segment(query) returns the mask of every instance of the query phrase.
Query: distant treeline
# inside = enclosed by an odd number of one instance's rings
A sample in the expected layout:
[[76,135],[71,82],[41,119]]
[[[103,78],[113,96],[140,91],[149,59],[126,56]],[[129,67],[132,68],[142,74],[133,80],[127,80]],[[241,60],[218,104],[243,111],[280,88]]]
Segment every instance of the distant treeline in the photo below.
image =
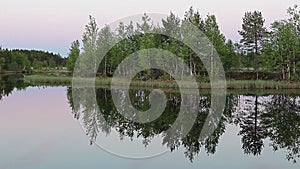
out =
[[14,71],[18,72],[32,70],[32,69],[51,68],[55,68],[62,67],[66,66],[66,59],[61,57],[59,54],[56,54],[48,52],[36,50],[31,50],[15,49],[11,50],[7,49],[2,49],[0,46],[0,71]]

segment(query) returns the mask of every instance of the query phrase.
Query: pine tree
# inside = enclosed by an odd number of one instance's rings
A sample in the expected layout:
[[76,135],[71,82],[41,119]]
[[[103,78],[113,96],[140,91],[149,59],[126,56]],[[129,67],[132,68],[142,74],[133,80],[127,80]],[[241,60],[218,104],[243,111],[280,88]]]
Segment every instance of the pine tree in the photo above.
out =
[[255,58],[256,57],[260,54],[263,41],[266,35],[267,31],[264,25],[265,20],[263,18],[262,13],[258,11],[253,11],[255,12],[246,12],[243,18],[242,30],[238,32],[242,37],[241,42],[244,47],[245,48],[247,53],[254,53],[254,55],[252,55],[252,63],[255,68],[257,75],[257,80],[258,78],[258,63],[256,63]]

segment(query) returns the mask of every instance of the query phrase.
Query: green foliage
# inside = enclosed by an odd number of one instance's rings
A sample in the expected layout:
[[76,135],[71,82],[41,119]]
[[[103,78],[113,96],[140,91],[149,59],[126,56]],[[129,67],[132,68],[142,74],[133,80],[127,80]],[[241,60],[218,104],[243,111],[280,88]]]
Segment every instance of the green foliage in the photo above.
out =
[[[285,55],[293,58],[286,61],[292,64],[289,68],[295,75],[300,66],[299,54],[299,33],[298,29],[299,23],[297,19],[299,18],[299,12],[296,7],[288,9],[288,15],[291,17],[286,21],[292,28],[280,34],[274,32],[269,33],[264,26],[264,20],[261,12],[257,11],[251,12],[246,12],[243,18],[242,30],[238,32],[242,37],[240,44],[227,40],[221,32],[215,15],[208,15],[203,18],[199,11],[195,11],[192,7],[185,12],[184,19],[180,20],[176,15],[171,12],[167,18],[162,19],[162,26],[153,25],[150,17],[145,13],[142,17],[142,22],[136,24],[136,28],[132,22],[128,26],[121,22],[116,30],[111,30],[108,26],[104,26],[100,31],[94,18],[90,16],[90,22],[86,25],[83,37],[83,50],[82,55],[84,56],[80,62],[85,65],[87,69],[92,67],[86,65],[91,65],[102,77],[111,76],[121,61],[134,52],[139,51],[139,55],[145,55],[144,60],[136,60],[142,67],[151,66],[150,58],[153,56],[144,49],[155,48],[160,48],[171,52],[184,60],[191,70],[190,74],[194,74],[198,76],[207,76],[207,72],[200,60],[192,50],[181,42],[184,35],[180,35],[180,30],[187,34],[191,31],[182,27],[183,23],[190,22],[203,32],[212,44],[219,56],[223,64],[225,72],[242,71],[255,71],[258,79],[259,72],[264,72],[280,71],[281,67],[287,64],[278,56],[283,49],[286,54],[288,49],[290,53]],[[150,69],[139,73],[139,79],[155,79],[169,76],[165,72]],[[128,73],[131,68],[124,66],[120,70],[124,74]],[[211,58],[215,54],[211,52],[211,56],[207,56],[211,63],[210,68],[214,62]],[[69,64],[74,63],[76,58],[69,56]],[[96,65],[100,55],[104,57],[99,65]],[[275,41],[285,41],[290,39],[294,42],[288,42],[276,43]],[[76,55],[80,52],[78,48],[79,44],[75,47]],[[177,63],[170,63],[174,65],[175,71],[177,70]],[[284,44],[285,47],[278,48],[279,44]],[[191,37],[185,40],[193,41],[193,37]],[[102,52],[108,49],[111,49],[105,54]],[[73,46],[70,50],[70,55],[74,55],[72,54]],[[160,60],[159,63],[165,63],[165,60]],[[69,69],[71,71],[74,64]],[[273,25],[272,30],[276,29]],[[150,32],[158,32],[156,33],[148,33]],[[114,46],[109,45],[114,44]]]
[[35,58],[33,61],[32,66],[34,69],[40,69],[42,67],[42,63]]
[[32,67],[35,69],[39,69],[43,67],[48,67],[49,65],[53,67],[53,68],[57,66],[65,66],[66,62],[66,60],[60,56],[60,55],[42,51],[32,50],[25,50],[15,49],[11,50],[5,49],[1,49],[0,52],[0,71],[6,70],[13,71],[21,71],[28,70]]
[[81,53],[82,57],[79,57],[80,59],[78,63],[79,63],[81,68],[80,73],[86,75],[89,71],[91,68],[95,74],[97,70],[96,60],[97,62],[97,41],[98,31],[99,29],[95,20],[96,19],[91,16],[89,16],[89,22],[85,27],[85,31],[83,34],[83,41],[82,39],[83,45],[83,52]]
[[298,5],[294,5],[293,7],[289,7],[287,10],[287,12],[289,17],[288,21],[294,25],[299,36],[300,34],[300,8],[299,10]]
[[0,60],[0,72],[2,70],[5,65],[5,61],[6,62],[4,57],[1,57]]
[[[111,30],[109,26],[106,25],[105,27],[101,29],[98,35],[97,40],[97,47],[96,51],[97,55],[97,59],[100,59],[100,56],[104,56],[103,61],[99,66],[98,69],[98,71],[102,72],[102,74],[105,78],[107,75],[109,71],[111,73],[112,72],[108,70],[111,70],[111,62],[112,52],[108,53],[104,53],[104,51],[110,49],[114,43],[115,39],[115,36]],[[97,61],[98,63],[98,60]]]
[[298,24],[300,23],[295,21],[295,18],[298,18],[299,14],[291,12],[292,11],[296,12],[289,7],[288,12],[291,16],[288,20],[276,21],[272,24],[272,32],[270,33],[269,40],[264,46],[264,51],[263,55],[265,59],[265,67],[270,70],[281,72],[282,79],[287,80],[298,77],[297,73],[299,70],[298,64],[300,60],[300,38],[298,30]]
[[243,18],[242,30],[240,31],[239,32],[239,33],[242,37],[241,42],[245,47],[246,51],[250,53],[256,53],[257,55],[260,53],[261,45],[265,37],[267,32],[265,26],[264,28],[264,24],[265,20],[263,18],[262,13],[258,11],[253,11],[255,12],[246,12]]
[[239,63],[239,58],[237,53],[235,53],[234,45],[232,41],[230,40],[229,39],[227,43],[226,41],[225,47],[224,45],[225,50],[223,54],[223,55],[220,56],[221,61],[222,61],[225,72],[230,71],[230,70],[235,68],[238,67]]
[[55,68],[56,66],[56,64],[54,60],[52,59],[50,59],[49,64],[50,69],[51,68]]
[[69,71],[73,71],[75,66],[76,61],[80,53],[80,49],[79,48],[80,44],[78,40],[74,41],[71,45],[71,48],[70,48],[67,60],[67,68]]
[[242,36],[241,42],[243,46],[243,49],[246,54],[250,56],[249,58],[251,58],[252,66],[255,70],[257,74],[257,80],[259,77],[258,78],[258,73],[259,65],[260,63],[258,58],[261,53],[262,45],[266,36],[267,32],[266,27],[265,29],[264,24],[265,20],[263,18],[262,13],[258,11],[253,11],[255,12],[246,12],[243,18],[242,30],[238,33]]

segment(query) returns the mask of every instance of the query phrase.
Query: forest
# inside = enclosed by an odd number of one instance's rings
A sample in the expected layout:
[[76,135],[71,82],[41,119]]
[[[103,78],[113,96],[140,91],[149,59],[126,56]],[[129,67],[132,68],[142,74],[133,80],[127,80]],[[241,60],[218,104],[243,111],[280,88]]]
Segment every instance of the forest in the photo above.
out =
[[[196,54],[187,46],[181,43],[180,38],[184,35],[180,35],[180,29],[184,22],[190,22],[203,32],[213,45],[217,52],[222,62],[227,78],[241,80],[299,80],[300,76],[300,11],[297,5],[287,8],[287,17],[283,20],[275,20],[270,27],[266,27],[264,17],[260,11],[256,11],[246,12],[242,18],[242,29],[238,31],[242,39],[238,42],[234,42],[224,36],[221,32],[215,15],[207,15],[203,17],[200,12],[192,7],[186,12],[182,20],[171,12],[167,18],[162,19],[162,25],[155,25],[146,13],[143,15],[141,23],[135,23],[131,22],[127,25],[121,22],[116,30],[112,30],[107,24],[101,30],[98,26],[94,17],[90,16],[89,21],[82,36],[82,44],[77,40],[72,43],[69,51],[67,64],[68,70],[73,71],[77,59],[79,55],[84,59],[80,60],[81,64],[92,65],[97,62],[97,57],[104,49],[100,48],[110,48],[109,52],[106,53],[97,70],[98,75],[102,77],[107,77],[112,76],[118,65],[124,58],[133,53],[142,49],[157,48],[169,51],[182,59],[191,68],[191,73],[199,77],[207,77],[207,72],[200,60],[195,56]],[[158,70],[147,70],[137,75],[142,79],[159,79],[167,77],[166,73]],[[125,74],[130,68],[130,66],[122,68]],[[109,45],[115,43],[114,47]],[[156,33],[146,33],[148,32],[158,32]],[[172,37],[178,37],[177,39]]]
[[13,49],[12,50],[6,49],[2,49],[1,45],[0,48],[0,73],[3,72],[7,71],[18,72],[30,72],[31,70],[55,68],[64,67],[66,66],[66,58],[64,58],[58,54],[56,54],[48,52],[36,50]]

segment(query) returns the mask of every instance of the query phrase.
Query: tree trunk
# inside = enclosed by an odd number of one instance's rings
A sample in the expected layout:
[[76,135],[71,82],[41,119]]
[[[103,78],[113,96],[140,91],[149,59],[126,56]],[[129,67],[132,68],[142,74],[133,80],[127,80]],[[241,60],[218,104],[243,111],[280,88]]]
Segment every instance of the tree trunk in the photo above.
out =
[[106,61],[107,63],[106,58],[106,57],[105,55],[104,62],[104,67],[103,74],[105,78],[107,76],[106,71],[107,67],[106,69],[107,65]]
[[280,52],[281,63],[281,67],[282,79],[285,80],[286,79],[285,76],[285,67],[284,60],[282,54],[282,52]]
[[193,63],[194,75],[195,77],[196,73],[196,63]]
[[209,76],[213,76],[214,71],[213,70],[214,64],[213,61],[214,63],[213,56],[214,52],[213,54],[214,50],[213,52],[213,47],[211,47],[211,51],[210,62],[210,71],[211,75]]
[[258,49],[258,36],[256,32],[255,34],[255,51],[254,62],[255,66],[254,64],[255,68],[256,74],[256,80],[258,80],[258,67],[257,63]]
[[287,65],[287,79],[290,80],[291,74],[291,65],[289,60],[289,63]]
[[296,75],[296,62],[295,51],[293,51],[293,75]]
[[281,71],[282,75],[282,79],[285,80],[285,72],[284,67],[283,65]]

